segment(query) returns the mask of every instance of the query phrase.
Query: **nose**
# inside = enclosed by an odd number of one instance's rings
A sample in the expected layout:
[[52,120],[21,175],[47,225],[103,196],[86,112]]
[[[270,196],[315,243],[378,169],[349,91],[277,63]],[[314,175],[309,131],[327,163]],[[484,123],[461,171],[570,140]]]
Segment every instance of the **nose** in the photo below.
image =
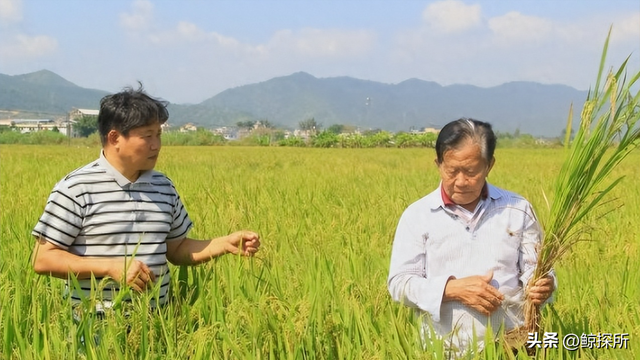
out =
[[159,150],[161,146],[161,141],[159,137],[157,137],[151,142],[150,146],[151,150],[156,151],[154,150]]
[[462,172],[460,172],[456,175],[455,180],[456,185],[461,186],[466,185],[468,181],[468,179],[466,175]]

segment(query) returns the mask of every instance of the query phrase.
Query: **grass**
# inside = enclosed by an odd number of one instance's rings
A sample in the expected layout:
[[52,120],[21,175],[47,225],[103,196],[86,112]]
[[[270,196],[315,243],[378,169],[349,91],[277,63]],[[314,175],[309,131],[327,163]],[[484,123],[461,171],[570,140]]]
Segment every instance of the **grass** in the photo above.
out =
[[[155,359],[420,359],[443,358],[442,348],[435,348],[433,353],[421,351],[416,320],[412,312],[391,300],[385,287],[394,228],[405,207],[435,188],[439,182],[432,149],[324,149],[213,147],[164,147],[158,167],[174,181],[196,226],[190,235],[197,238],[222,235],[242,227],[259,231],[264,247],[255,259],[227,256],[196,268],[172,268],[174,301],[157,313],[148,312],[148,296],[139,296],[126,317],[123,311],[109,313],[105,321],[74,323],[67,303],[62,299],[63,281],[35,275],[28,262],[33,243],[30,233],[55,182],[74,169],[98,157],[98,148],[0,145],[0,203],[2,255],[0,259],[0,359],[57,359],[70,358]],[[560,286],[553,307],[543,311],[544,330],[566,333],[629,333],[628,349],[539,350],[539,359],[635,359],[640,357],[640,273],[636,270],[640,257],[640,231],[636,221],[640,216],[640,151],[634,151],[611,175],[625,176],[611,194],[625,205],[600,219],[592,218],[594,242],[581,243],[556,266]],[[497,149],[497,163],[488,180],[494,184],[522,194],[532,202],[541,217],[547,212],[542,192],[550,193],[564,157],[562,149]],[[478,356],[485,359],[511,359],[499,345]],[[101,345],[80,344],[80,334],[89,339],[99,332]]]

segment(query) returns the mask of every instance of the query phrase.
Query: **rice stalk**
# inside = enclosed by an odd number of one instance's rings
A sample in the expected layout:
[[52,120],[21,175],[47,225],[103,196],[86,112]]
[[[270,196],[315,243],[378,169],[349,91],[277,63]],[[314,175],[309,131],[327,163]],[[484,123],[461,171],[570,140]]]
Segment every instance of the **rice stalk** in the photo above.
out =
[[[640,92],[632,89],[640,77],[640,71],[627,79],[627,58],[614,73],[611,68],[605,76],[604,69],[611,29],[610,29],[604,45],[595,87],[589,91],[581,115],[580,126],[571,145],[568,141],[571,130],[571,121],[567,124],[565,145],[568,153],[556,180],[554,188],[554,196],[547,219],[542,222],[544,233],[538,255],[537,266],[529,284],[532,285],[549,274],[555,263],[579,241],[585,239],[589,229],[584,220],[589,215],[601,216],[611,210],[611,202],[603,201],[611,190],[620,183],[622,177],[610,180],[609,176],[614,168],[634,149],[638,146],[640,137]],[[527,295],[525,303],[525,333],[538,332],[540,325],[540,309],[530,302]]]

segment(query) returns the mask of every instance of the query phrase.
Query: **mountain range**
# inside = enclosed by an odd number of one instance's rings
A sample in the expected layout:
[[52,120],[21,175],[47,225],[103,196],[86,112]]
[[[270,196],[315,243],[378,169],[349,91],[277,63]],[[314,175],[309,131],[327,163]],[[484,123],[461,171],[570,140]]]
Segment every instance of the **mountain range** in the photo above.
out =
[[[278,77],[262,82],[228,89],[198,104],[169,104],[170,122],[173,126],[188,123],[209,127],[236,125],[237,121],[264,120],[285,128],[295,129],[301,121],[311,118],[326,127],[335,124],[351,125],[364,129],[382,129],[392,131],[407,131],[413,128],[440,127],[452,120],[468,117],[490,122],[496,131],[528,133],[537,136],[558,137],[564,128],[571,104],[580,110],[588,93],[563,85],[551,85],[532,82],[512,82],[493,87],[483,88],[471,85],[456,85],[442,86],[434,82],[412,79],[395,84],[389,84],[347,77],[317,78],[307,73],[299,72],[288,76]],[[73,108],[98,109],[100,99],[109,92],[79,87],[47,69],[32,73],[12,76],[0,74],[0,110],[13,116],[44,116],[50,118],[63,116]],[[574,111],[574,122],[581,111]]]

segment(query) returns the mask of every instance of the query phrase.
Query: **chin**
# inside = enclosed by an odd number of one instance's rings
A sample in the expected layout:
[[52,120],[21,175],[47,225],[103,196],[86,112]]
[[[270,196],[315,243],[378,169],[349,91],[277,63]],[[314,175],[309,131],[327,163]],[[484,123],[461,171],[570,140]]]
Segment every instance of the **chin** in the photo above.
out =
[[155,161],[154,162],[147,164],[144,165],[146,166],[142,166],[141,169],[143,171],[147,171],[152,170],[154,169],[156,164]]
[[453,202],[457,204],[463,206],[463,205],[467,205],[473,202],[477,198],[452,198]]

